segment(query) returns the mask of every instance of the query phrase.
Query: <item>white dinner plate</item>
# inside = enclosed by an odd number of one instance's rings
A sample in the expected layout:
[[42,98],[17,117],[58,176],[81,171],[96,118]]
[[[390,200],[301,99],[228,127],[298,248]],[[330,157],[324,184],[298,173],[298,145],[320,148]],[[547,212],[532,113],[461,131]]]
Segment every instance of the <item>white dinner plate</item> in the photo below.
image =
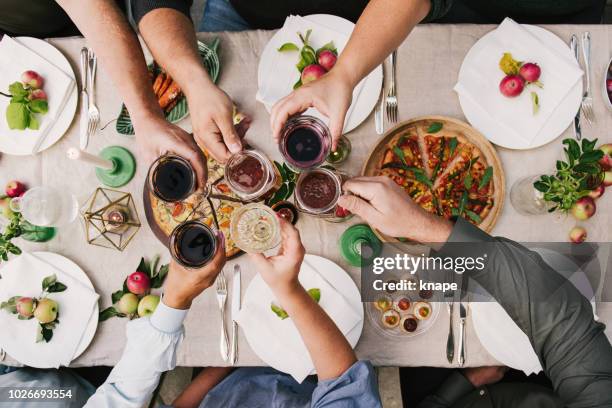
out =
[[[529,144],[522,138],[517,138],[511,133],[504,132],[504,126],[501,126],[474,101],[470,98],[459,94],[459,101],[463,112],[469,123],[481,132],[493,143],[506,148],[522,150],[537,148],[552,141],[562,134],[571,124],[579,108],[582,98],[583,83],[580,79],[565,98],[553,112],[544,125],[537,138]],[[572,52],[567,44],[553,33],[541,27],[530,25],[523,25],[530,33],[536,37],[547,47],[574,62],[579,67]],[[494,29],[479,39],[467,53],[461,66],[459,75],[472,64],[476,56],[480,51],[494,42]],[[483,92],[498,92],[497,88],[490,90],[483,89]],[[500,50],[500,55],[505,51]]]
[[[499,362],[509,367],[523,371],[528,375],[542,371],[542,367],[536,353],[531,344],[528,337],[511,318],[498,302],[492,301],[471,301],[470,306],[473,325],[479,339],[484,348]],[[534,250],[539,253],[547,264],[557,271],[561,271],[587,299],[591,299],[592,306],[595,313],[594,292],[585,273],[571,260],[565,256],[549,249],[538,248]],[[477,296],[483,296],[490,299],[488,292],[474,281],[470,280],[470,292]],[[576,271],[571,275],[572,270]]]
[[[74,72],[68,60],[59,50],[49,43],[43,40],[29,37],[16,37],[14,39],[24,46],[28,48],[64,72],[71,78],[76,81]],[[39,152],[49,148],[62,138],[68,129],[75,115],[78,99],[78,90],[76,86],[72,90],[63,109],[59,114],[56,121],[50,130],[40,148]],[[23,139],[23,131],[4,129],[0,134],[0,152],[12,155],[31,155],[35,141]],[[4,124],[6,121],[4,114],[9,99],[2,97],[0,100],[0,119]],[[50,99],[48,103],[61,103],[60,99]],[[19,140],[19,138],[25,141],[22,143],[15,143],[14,140]],[[31,67],[23,67],[23,71],[27,70]],[[11,82],[18,81],[20,78],[15,78]],[[5,92],[6,88],[1,90]]]
[[[94,289],[93,285],[84,271],[75,263],[69,259],[59,254],[48,252],[33,252],[32,254],[56,268],[63,271],[81,282],[89,288]],[[36,347],[27,347],[28,344],[33,344],[34,339],[24,339],[23,347],[10,348],[0,343],[0,348],[4,348],[7,354],[22,364],[32,367],[44,369],[55,367],[40,363],[48,359],[40,359],[38,353],[45,352],[44,348]],[[98,303],[96,302],[89,321],[84,333],[74,355],[73,360],[80,356],[87,348],[93,339],[98,325],[99,309]],[[79,299],[74,299],[74,307],[78,307]],[[50,341],[62,341],[58,338],[55,338]],[[55,272],[50,270],[49,275]]]
[[[345,124],[343,132],[347,133],[354,129],[367,119],[379,99],[383,78],[383,72],[382,65],[378,65],[365,79],[357,100],[353,100],[351,114],[348,120]],[[281,45],[280,32],[279,30],[270,40],[266,45],[261,55],[258,70],[258,86],[260,89],[264,81],[264,74],[270,72],[275,72],[270,66],[275,60],[274,54],[278,52],[277,48]],[[337,16],[325,14],[316,14],[303,17],[306,19],[318,24],[326,26],[350,36],[355,26],[353,22]],[[323,120],[327,123],[327,118],[312,107],[306,111],[305,114],[315,116]],[[337,39],[329,38],[337,44],[341,42]],[[272,106],[265,105],[266,108],[270,113]],[[287,94],[291,93],[292,89],[287,89]],[[341,53],[343,49],[338,48],[338,52]]]
[[[335,263],[323,257],[307,254],[303,262],[308,264],[311,268],[302,268],[300,273],[316,273],[320,271],[322,276],[337,292],[342,294],[353,310],[359,311],[360,321],[345,337],[354,349],[363,331],[364,313],[360,291],[348,273]],[[255,332],[245,332],[245,337],[254,353],[268,365],[277,370],[283,372],[289,372],[288,363],[291,358],[287,354],[288,349],[273,349],[269,347],[265,347],[266,341],[260,337],[274,336],[276,334],[259,330]],[[266,285],[258,273],[249,285],[243,299],[242,304],[265,302],[269,303],[269,299],[263,299],[255,295],[256,290],[251,290],[253,283]],[[253,336],[259,336],[256,340]],[[315,374],[314,370],[311,374]]]

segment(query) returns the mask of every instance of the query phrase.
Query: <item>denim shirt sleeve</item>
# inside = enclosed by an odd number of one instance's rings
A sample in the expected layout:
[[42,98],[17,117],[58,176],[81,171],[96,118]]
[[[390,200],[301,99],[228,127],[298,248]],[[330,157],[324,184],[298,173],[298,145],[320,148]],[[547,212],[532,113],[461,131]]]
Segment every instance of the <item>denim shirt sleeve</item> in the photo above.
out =
[[382,407],[378,388],[376,375],[372,366],[368,361],[358,361],[338,378],[322,381],[317,386],[312,395],[311,408],[334,407],[369,407],[373,408]]

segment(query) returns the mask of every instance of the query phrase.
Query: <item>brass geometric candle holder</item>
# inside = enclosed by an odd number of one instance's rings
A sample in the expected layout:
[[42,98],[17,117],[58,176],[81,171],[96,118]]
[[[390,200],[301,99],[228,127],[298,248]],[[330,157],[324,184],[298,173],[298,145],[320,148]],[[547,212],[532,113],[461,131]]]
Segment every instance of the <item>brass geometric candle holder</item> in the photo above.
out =
[[87,242],[90,244],[123,251],[141,227],[141,225],[135,205],[134,201],[130,193],[104,188],[97,188],[93,195],[81,209],[81,214],[83,218]]

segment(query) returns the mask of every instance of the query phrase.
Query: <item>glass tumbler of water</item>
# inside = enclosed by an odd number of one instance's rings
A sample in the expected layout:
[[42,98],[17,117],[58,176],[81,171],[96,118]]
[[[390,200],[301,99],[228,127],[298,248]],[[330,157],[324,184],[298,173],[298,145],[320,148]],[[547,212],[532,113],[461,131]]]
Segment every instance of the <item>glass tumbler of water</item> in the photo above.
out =
[[50,187],[41,186],[29,189],[22,197],[13,198],[10,203],[11,210],[21,213],[25,220],[36,226],[56,227],[66,225],[74,221],[78,213],[78,202],[75,196],[68,192],[60,191]]

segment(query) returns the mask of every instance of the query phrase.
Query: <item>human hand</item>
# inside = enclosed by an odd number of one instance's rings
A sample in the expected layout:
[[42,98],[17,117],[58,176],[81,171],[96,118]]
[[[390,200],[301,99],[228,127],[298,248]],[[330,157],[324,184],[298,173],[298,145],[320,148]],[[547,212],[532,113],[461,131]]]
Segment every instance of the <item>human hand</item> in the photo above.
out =
[[494,384],[500,381],[508,370],[508,367],[504,366],[488,366],[484,367],[475,367],[463,369],[463,374],[472,384],[476,388],[486,385]]
[[273,291],[277,293],[286,293],[300,287],[298,276],[305,253],[298,230],[289,222],[279,217],[282,238],[281,247],[277,255],[268,257],[262,254],[249,254],[249,256],[264,280]]
[[199,146],[207,150],[215,160],[221,163],[225,163],[232,153],[242,151],[242,142],[234,126],[233,119],[234,105],[226,93],[209,81],[205,86],[197,88],[197,92],[192,91],[187,94],[195,140]]
[[429,213],[423,209],[412,200],[405,191],[390,179],[384,176],[377,177],[356,177],[345,182],[343,186],[344,191],[353,194],[345,194],[340,197],[338,204],[353,213],[358,215],[375,228],[387,236],[406,238],[424,243],[433,242],[445,242],[450,234],[452,227],[451,223],[443,218]]
[[188,133],[181,128],[168,122],[162,115],[150,115],[145,119],[141,120],[135,124],[136,137],[138,144],[139,155],[144,159],[148,168],[158,157],[170,152],[174,153],[188,160],[196,173],[198,183],[197,187],[202,188],[206,185],[207,175],[207,171],[206,158],[194,140],[193,136]]
[[189,269],[184,267],[174,260],[171,261],[169,272],[164,285],[164,303],[168,306],[177,309],[188,309],[195,298],[206,289],[213,285],[217,276],[225,264],[226,260],[225,251],[225,240],[223,234],[219,232],[217,236],[217,251],[211,261],[203,267],[198,269]]
[[353,85],[339,72],[333,69],[328,73],[318,79],[302,86],[276,103],[272,108],[270,122],[276,144],[280,142],[281,129],[290,116],[301,113],[310,107],[314,107],[329,118],[329,127],[332,138],[332,151],[336,149],[338,141],[341,137],[347,112],[352,100]]

